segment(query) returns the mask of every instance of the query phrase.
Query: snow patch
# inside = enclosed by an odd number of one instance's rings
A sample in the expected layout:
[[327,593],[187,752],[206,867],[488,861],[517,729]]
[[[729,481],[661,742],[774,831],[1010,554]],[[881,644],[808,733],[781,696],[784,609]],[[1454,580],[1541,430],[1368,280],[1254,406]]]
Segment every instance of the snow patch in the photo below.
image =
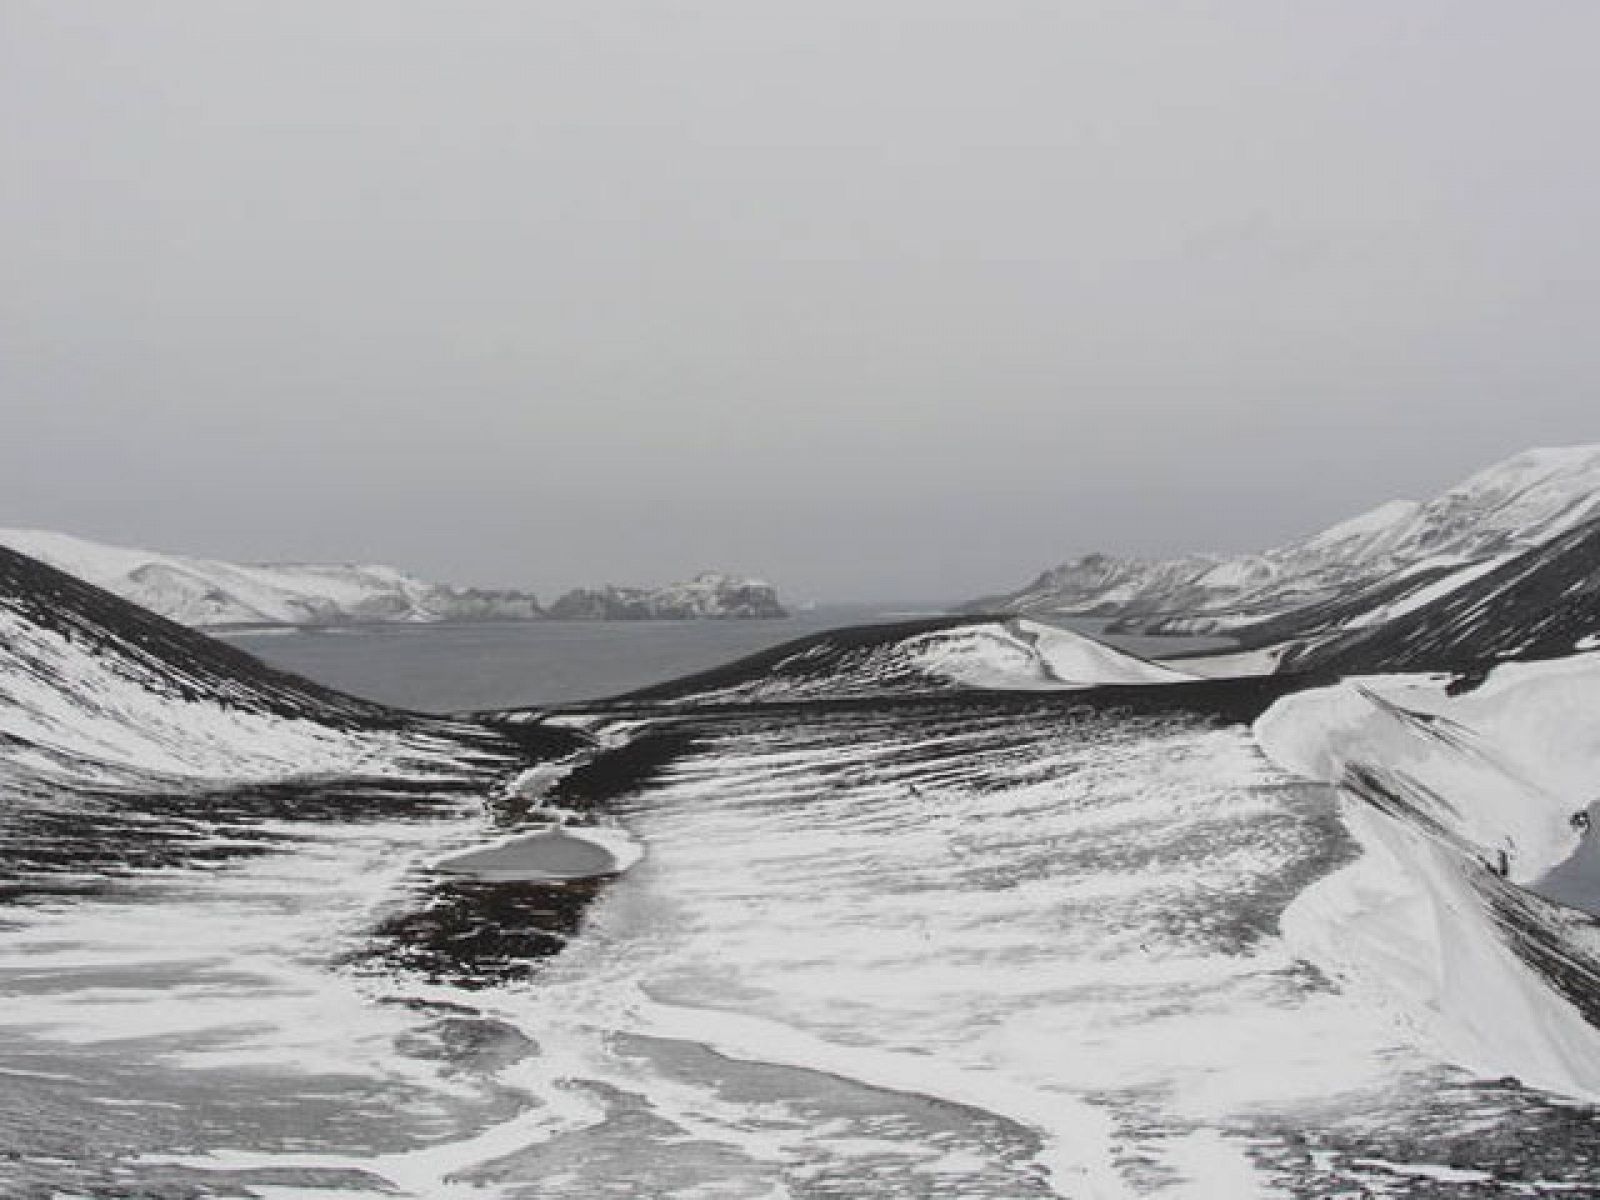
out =
[[1021,619],[993,625],[963,626],[924,635],[904,643],[905,653],[921,671],[964,686],[1008,690],[1051,690],[1109,684],[1171,683],[1192,680],[1194,676],[1120,651],[1085,636],[1036,621]]

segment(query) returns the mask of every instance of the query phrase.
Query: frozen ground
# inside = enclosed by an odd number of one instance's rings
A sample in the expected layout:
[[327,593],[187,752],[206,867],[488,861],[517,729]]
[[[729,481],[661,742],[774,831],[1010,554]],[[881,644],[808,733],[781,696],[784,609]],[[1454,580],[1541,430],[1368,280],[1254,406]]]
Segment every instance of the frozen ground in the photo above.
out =
[[[624,702],[491,728],[400,715],[321,691],[0,553],[4,621],[0,855],[0,1195],[21,1200],[70,1197],[757,1198],[1432,1197],[1597,1195],[1594,923],[1517,885],[1553,890],[1580,840],[1570,821],[1597,749],[1587,724],[1597,677],[1588,659],[1499,672],[1466,697],[1418,679],[1383,679],[1281,699],[1252,732],[1248,722],[1295,683],[1192,680],[1027,624],[917,623],[828,637]],[[557,872],[524,870],[529,805],[614,824]],[[548,758],[508,788],[527,748]]]
[[1308,959],[1306,888],[1345,869],[1357,852],[1324,785],[1294,781],[1260,755],[1247,729],[1191,714],[1104,713],[1046,696],[1019,706],[982,699],[676,718],[680,749],[654,783],[628,791],[617,814],[649,853],[606,891],[561,955],[525,979],[436,955],[409,960],[390,943],[438,884],[425,867],[476,836],[458,820],[424,818],[300,830],[294,851],[216,870],[145,875],[110,896],[19,910],[4,942],[0,1066],[13,1084],[8,1136],[22,1155],[0,1166],[18,1196],[141,1186],[150,1194],[580,1197],[1242,1197],[1592,1195],[1600,1136],[1588,1108],[1456,1065],[1377,990],[1336,980]]

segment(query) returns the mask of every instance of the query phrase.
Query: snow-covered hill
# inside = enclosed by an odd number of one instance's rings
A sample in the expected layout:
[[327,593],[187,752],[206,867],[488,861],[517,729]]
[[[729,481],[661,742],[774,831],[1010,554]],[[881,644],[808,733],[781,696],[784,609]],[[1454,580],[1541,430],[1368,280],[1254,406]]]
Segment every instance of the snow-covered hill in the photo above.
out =
[[1360,615],[1347,609],[1351,595],[1365,590],[1369,623],[1382,618],[1382,605],[1409,607],[1472,577],[1464,572],[1487,570],[1531,548],[1544,545],[1600,513],[1600,445],[1527,451],[1481,472],[1429,502],[1392,502],[1311,536],[1261,554],[1148,561],[1092,555],[1055,567],[1019,591],[973,602],[971,610],[1111,616],[1117,630],[1159,633],[1228,633],[1260,645],[1330,618],[1323,608],[1338,606],[1340,620]]
[[243,564],[108,545],[53,531],[0,529],[0,546],[33,557],[167,618],[192,627],[265,626],[319,626],[459,620],[601,619],[605,620],[779,617],[787,616],[771,584],[723,574],[703,573],[691,581],[658,588],[607,587],[569,591],[547,613],[533,593],[519,590],[466,588],[426,581],[385,565],[335,564]]
[[1195,677],[1118,650],[1086,636],[1027,619],[937,618],[834,630],[802,638],[715,669],[634,693],[623,700],[677,703],[780,703],[974,692],[1061,692],[1106,685],[1172,684],[1192,681]]
[[785,618],[788,614],[773,587],[763,581],[705,571],[692,580],[656,588],[607,586],[575,589],[559,597],[550,607],[549,616],[559,619],[633,620],[726,618],[745,619]]
[[248,565],[113,546],[58,533],[33,530],[0,530],[0,544],[56,567],[181,624],[199,627],[242,625],[319,625],[459,619],[527,619],[543,615],[535,597],[525,592],[464,589],[427,582],[390,567],[378,565],[284,564]]
[[394,712],[268,668],[243,652],[170,622],[28,557],[0,547],[0,790],[7,798],[0,827],[0,895],[64,875],[83,881],[137,867],[261,852],[260,838],[242,832],[273,821],[462,806],[481,813],[482,801],[523,762],[518,746],[483,726]]
[[1507,560],[1498,556],[1416,592],[1403,601],[1377,605],[1354,618],[1297,636],[1280,657],[1278,669],[1348,674],[1399,671],[1452,671],[1480,674],[1500,661],[1557,658],[1600,646],[1600,521],[1598,517]]

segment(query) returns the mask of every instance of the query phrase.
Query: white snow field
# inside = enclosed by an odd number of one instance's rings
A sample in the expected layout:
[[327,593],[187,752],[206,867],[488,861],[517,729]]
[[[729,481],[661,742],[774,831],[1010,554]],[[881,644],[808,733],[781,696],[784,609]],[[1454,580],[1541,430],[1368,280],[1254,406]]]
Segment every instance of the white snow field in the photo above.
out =
[[[1461,1195],[1462,1180],[1495,1180],[1497,1158],[1566,1136],[1569,1109],[1515,1085],[1481,1081],[1379,989],[1314,970],[1306,888],[1356,852],[1333,819],[1329,789],[1293,782],[1259,754],[1248,730],[1185,715],[1143,717],[1044,707],[993,711],[980,702],[940,714],[866,711],[742,717],[698,726],[696,749],[618,811],[648,854],[606,891],[580,933],[531,980],[492,987],[356,966],[377,921],[418,901],[418,867],[471,845],[459,823],[372,823],[305,834],[297,852],[208,873],[152,873],[118,896],[38,908],[6,940],[1,954],[0,1067],[82,1076],[91,1060],[137,1097],[162,1105],[181,1093],[225,1098],[201,1137],[186,1129],[130,1164],[134,1179],[249,1188],[256,1196],[591,1197],[1206,1198]],[[1518,1161],[1527,1195],[1584,1194],[1581,1161]],[[334,1097],[338,1119],[285,1122],[272,1113],[324,1111]]]
[[484,801],[509,799],[510,743],[485,728],[408,718],[310,688],[0,554],[9,581],[34,580],[0,605],[0,849],[0,1195],[290,1198],[772,1200],[1224,1200],[1598,1195],[1600,1047],[1594,1033],[1594,923],[1526,892],[1571,862],[1600,738],[1590,727],[1600,656],[1496,670],[1476,692],[1454,698],[1426,677],[1373,678],[1282,700],[1251,728],[1237,721],[1282,683],[1207,684],[1032,622],[982,623],[826,640],[742,684],[563,715],[555,729],[588,748],[521,775],[521,791],[548,809],[596,805],[622,829],[584,833],[587,868],[566,882],[499,870],[523,831],[486,845]]

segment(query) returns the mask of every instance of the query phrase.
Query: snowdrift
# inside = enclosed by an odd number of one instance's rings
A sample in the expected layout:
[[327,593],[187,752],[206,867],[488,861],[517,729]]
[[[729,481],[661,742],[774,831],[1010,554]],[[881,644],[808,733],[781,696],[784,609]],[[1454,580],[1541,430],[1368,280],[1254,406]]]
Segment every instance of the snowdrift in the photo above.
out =
[[1600,656],[1582,656],[1562,661],[1502,666],[1476,693],[1451,697],[1443,679],[1412,676],[1372,677],[1283,698],[1256,722],[1255,736],[1268,757],[1287,771],[1340,788],[1347,823],[1366,852],[1360,860],[1302,893],[1283,918],[1284,934],[1306,957],[1348,985],[1372,991],[1446,1058],[1487,1076],[1514,1076],[1531,1085],[1592,1101],[1600,1096],[1600,922],[1537,896],[1539,881],[1578,850],[1582,833],[1572,817],[1593,801],[1600,772],[1600,728],[1592,718],[1600,699]]

